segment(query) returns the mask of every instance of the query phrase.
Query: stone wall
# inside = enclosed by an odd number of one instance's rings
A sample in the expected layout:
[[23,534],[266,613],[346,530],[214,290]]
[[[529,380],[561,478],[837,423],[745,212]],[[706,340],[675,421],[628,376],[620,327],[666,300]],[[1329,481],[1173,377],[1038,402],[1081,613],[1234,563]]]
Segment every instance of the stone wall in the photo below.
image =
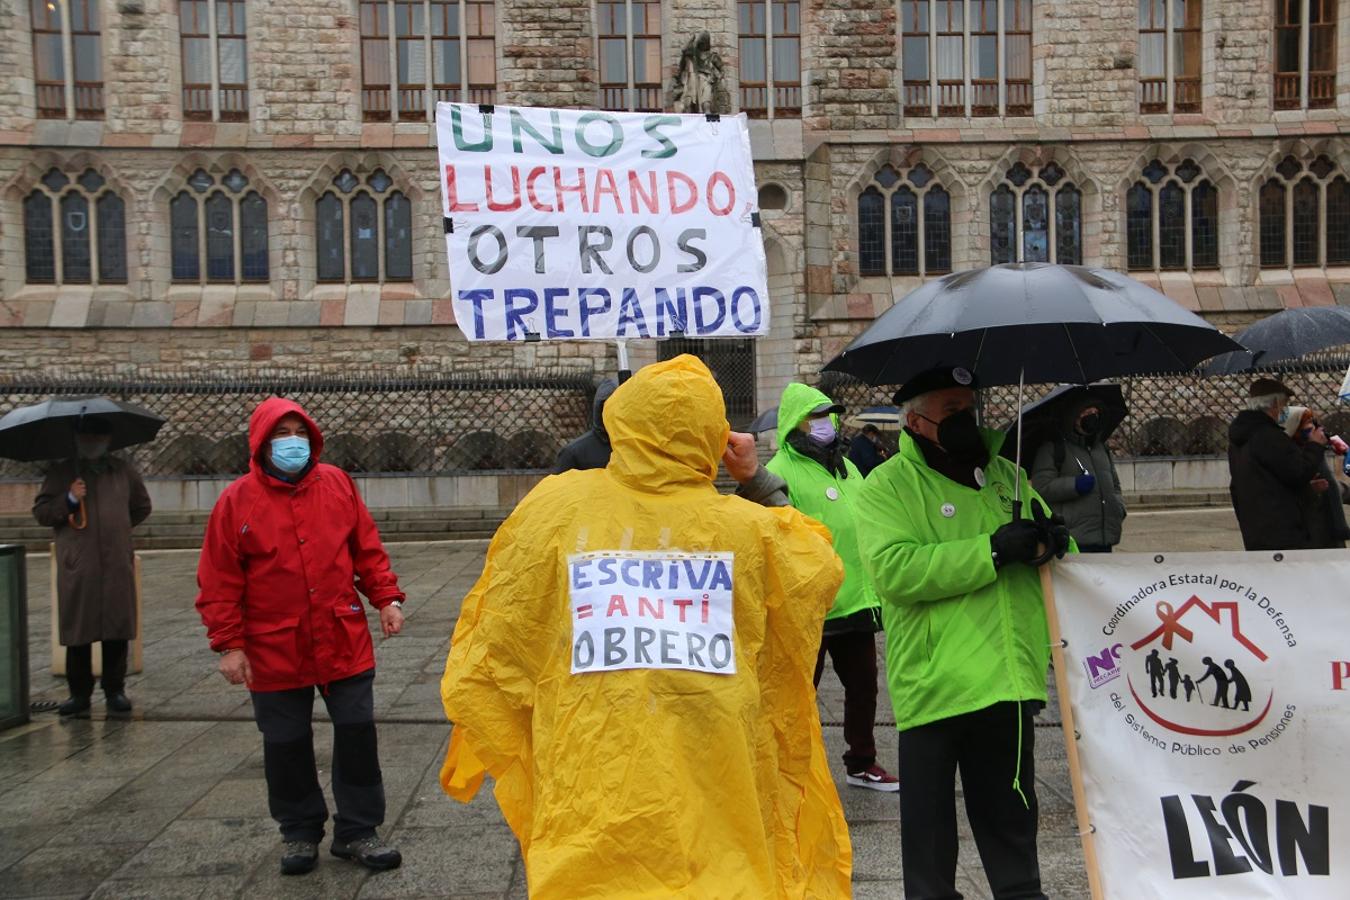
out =
[[[250,118],[246,123],[182,121],[179,20],[174,0],[102,0],[106,119],[72,122],[35,119],[31,33],[24,3],[0,3],[0,169],[0,330],[1,370],[53,364],[70,355],[94,364],[151,363],[167,366],[254,365],[317,357],[343,366],[468,365],[473,361],[610,368],[613,354],[600,344],[470,349],[454,324],[442,244],[433,135],[425,123],[361,121],[359,29],[356,0],[313,0],[249,5]],[[1057,162],[1081,189],[1085,263],[1124,268],[1124,193],[1150,159],[1195,159],[1219,188],[1221,267],[1215,272],[1140,274],[1179,301],[1228,327],[1289,305],[1350,303],[1350,269],[1260,270],[1257,265],[1255,189],[1286,152],[1307,160],[1324,153],[1350,174],[1350,14],[1341,9],[1336,109],[1272,111],[1272,3],[1266,0],[1211,0],[1204,11],[1203,110],[1196,115],[1138,115],[1137,3],[1036,0],[1033,30],[1034,117],[936,118],[900,115],[898,18],[895,0],[807,0],[802,5],[803,115],[750,123],[758,179],[785,187],[789,206],[762,216],[775,316],[770,336],[757,344],[761,407],[792,377],[812,377],[820,364],[920,279],[860,277],[857,270],[857,196],[880,166],[926,164],[952,194],[953,268],[981,266],[989,261],[988,196],[1012,162]],[[53,165],[73,176],[90,166],[127,201],[129,281],[125,286],[59,288],[24,284],[22,199]],[[180,285],[170,281],[168,201],[198,166],[218,176],[237,166],[269,202],[270,282],[258,285]],[[590,107],[598,101],[595,8],[590,0],[501,0],[495,5],[498,103]],[[343,167],[362,175],[384,168],[414,206],[413,279],[410,283],[318,284],[315,269],[314,203]],[[732,0],[671,0],[662,5],[665,97],[688,37],[706,29],[723,59],[732,109],[738,101],[737,9]],[[654,346],[632,347],[635,364],[656,358]]]

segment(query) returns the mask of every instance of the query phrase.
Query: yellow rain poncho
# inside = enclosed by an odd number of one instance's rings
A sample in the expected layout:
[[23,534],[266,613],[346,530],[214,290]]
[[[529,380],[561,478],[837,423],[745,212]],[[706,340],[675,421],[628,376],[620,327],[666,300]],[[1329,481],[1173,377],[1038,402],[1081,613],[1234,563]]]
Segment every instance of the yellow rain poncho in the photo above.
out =
[[[644,368],[616,391],[603,410],[614,453],[606,469],[571,472],[546,479],[524,499],[493,538],[482,575],[463,603],[442,683],[444,709],[455,726],[441,778],[447,794],[467,803],[488,773],[496,779],[495,795],[522,848],[532,898],[833,898],[850,896],[851,852],[843,812],[828,769],[811,680],[823,622],[843,577],[826,529],[791,508],[766,508],[716,491],[712,482],[729,433],[721,393],[702,362],[683,356]],[[617,558],[734,554],[722,603],[735,623],[698,654],[683,634],[656,639],[649,656],[629,645],[585,653],[577,635],[606,609],[573,605],[605,566],[580,569],[576,559],[606,553]],[[718,646],[733,648],[717,672],[658,667],[669,654],[715,667]],[[647,613],[662,599],[682,603],[661,578],[646,584]],[[573,672],[577,665],[609,663],[611,650],[641,667]],[[609,615],[624,600],[605,591]]]

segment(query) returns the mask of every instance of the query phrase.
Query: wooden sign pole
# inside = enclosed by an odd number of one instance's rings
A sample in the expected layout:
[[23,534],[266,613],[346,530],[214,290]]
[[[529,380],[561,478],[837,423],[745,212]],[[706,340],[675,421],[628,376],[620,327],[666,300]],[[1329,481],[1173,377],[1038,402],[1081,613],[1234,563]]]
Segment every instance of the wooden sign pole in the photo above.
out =
[[1050,637],[1054,672],[1078,826],[1081,838],[1090,891],[1092,900],[1105,900],[1096,856],[1093,829],[1089,817],[1077,748],[1077,734],[1073,721],[1064,649],[1055,603],[1051,562],[1040,567],[1040,571],[1046,614]]

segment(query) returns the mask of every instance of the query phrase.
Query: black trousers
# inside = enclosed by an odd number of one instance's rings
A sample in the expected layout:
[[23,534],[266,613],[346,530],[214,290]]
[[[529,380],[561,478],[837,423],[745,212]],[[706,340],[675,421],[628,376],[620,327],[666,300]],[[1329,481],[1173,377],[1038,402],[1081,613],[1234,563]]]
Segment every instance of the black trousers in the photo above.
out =
[[848,773],[856,773],[872,766],[877,759],[873,733],[877,700],[877,666],[874,633],[858,631],[823,636],[814,673],[814,685],[818,687],[823,673],[827,652],[844,689],[844,735],[847,748],[843,759]]
[[[927,900],[959,900],[962,896],[955,888],[958,845],[954,776],[959,768],[967,813],[989,885],[995,899],[1030,898],[1043,899],[1036,844],[1038,816],[1034,774],[1034,731],[1030,705],[1003,701],[986,708],[899,732],[899,765],[903,872],[905,897]],[[1013,785],[1015,776],[1019,780],[1021,796]]]
[[[105,694],[110,695],[124,692],[128,660],[128,640],[106,640],[101,642],[102,666],[101,685]],[[72,697],[91,698],[94,686],[94,677],[92,667],[92,644],[66,646],[66,670],[68,686]]]
[[[264,740],[264,762],[270,813],[279,825],[284,840],[321,841],[329,811],[318,779],[313,742],[312,717],[315,686],[292,690],[252,693],[255,720]],[[348,842],[371,835],[384,820],[385,802],[373,714],[373,670],[319,687],[334,727],[332,786],[337,809],[333,824],[336,838]]]

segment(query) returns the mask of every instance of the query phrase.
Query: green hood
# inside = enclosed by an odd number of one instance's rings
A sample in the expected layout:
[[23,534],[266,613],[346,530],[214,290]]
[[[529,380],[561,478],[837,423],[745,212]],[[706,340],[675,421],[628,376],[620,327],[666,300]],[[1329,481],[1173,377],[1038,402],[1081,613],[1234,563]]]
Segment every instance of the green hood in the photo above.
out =
[[[779,405],[777,430],[779,449],[765,467],[787,481],[789,500],[795,508],[826,525],[831,531],[834,549],[844,563],[845,578],[827,619],[842,618],[864,609],[878,607],[879,603],[867,579],[858,550],[858,531],[854,499],[862,488],[863,478],[851,461],[843,460],[846,477],[838,477],[816,461],[799,452],[788,443],[787,437],[816,407],[834,402],[821,391],[801,383],[789,383],[784,391]],[[831,415],[837,429],[839,416]]]

